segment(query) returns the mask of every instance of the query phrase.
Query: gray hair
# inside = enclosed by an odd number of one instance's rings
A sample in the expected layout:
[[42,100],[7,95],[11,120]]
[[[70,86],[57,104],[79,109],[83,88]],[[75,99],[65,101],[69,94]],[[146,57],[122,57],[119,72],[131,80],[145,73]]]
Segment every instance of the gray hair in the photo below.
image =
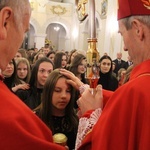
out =
[[24,19],[23,16],[24,16],[26,12],[30,12],[29,8],[30,10],[29,4],[29,0],[0,0],[0,11],[5,7],[9,7],[13,10],[14,16],[14,21],[16,22],[14,22],[17,26],[21,25],[22,27],[23,19]]
[[133,16],[125,18],[121,20],[125,26],[127,30],[131,29],[132,27],[132,21],[135,19],[139,20],[141,22],[150,28],[150,15],[143,15],[145,16],[142,15],[140,16]]

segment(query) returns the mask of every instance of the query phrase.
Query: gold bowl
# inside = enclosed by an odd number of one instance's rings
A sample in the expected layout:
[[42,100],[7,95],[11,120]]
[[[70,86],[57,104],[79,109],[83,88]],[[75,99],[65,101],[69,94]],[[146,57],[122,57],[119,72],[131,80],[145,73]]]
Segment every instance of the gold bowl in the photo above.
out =
[[65,134],[59,133],[57,133],[53,135],[53,139],[54,143],[64,146],[68,145],[67,144],[67,138]]

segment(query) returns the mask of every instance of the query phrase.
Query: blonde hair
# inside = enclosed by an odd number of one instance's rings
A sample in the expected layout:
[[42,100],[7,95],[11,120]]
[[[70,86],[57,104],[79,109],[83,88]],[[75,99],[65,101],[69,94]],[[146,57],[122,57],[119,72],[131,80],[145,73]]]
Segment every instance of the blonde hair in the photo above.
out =
[[129,81],[130,76],[131,72],[133,69],[133,65],[132,65],[128,67],[126,71],[126,73],[124,77],[123,84],[124,84]]
[[43,54],[43,57],[46,57],[44,53],[45,52],[40,51],[34,56],[33,63],[33,64],[37,61],[40,54]]
[[30,78],[31,74],[31,71],[29,61],[25,58],[21,57],[23,58],[18,58],[16,61],[16,70],[21,62],[22,63],[23,63],[27,65],[27,72],[28,72],[26,77],[24,81],[24,82],[29,83]]

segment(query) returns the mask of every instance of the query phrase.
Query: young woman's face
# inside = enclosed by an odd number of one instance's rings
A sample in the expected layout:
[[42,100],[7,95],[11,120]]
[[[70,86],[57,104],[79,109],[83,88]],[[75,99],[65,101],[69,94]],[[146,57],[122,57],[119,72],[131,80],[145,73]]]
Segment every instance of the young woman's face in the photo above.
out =
[[13,61],[10,61],[7,66],[5,70],[3,71],[2,72],[3,76],[7,77],[5,78],[11,77],[14,71],[14,66]]
[[14,59],[17,59],[22,57],[21,53],[17,52],[15,56],[14,55]]
[[28,68],[26,63],[20,62],[18,66],[17,67],[17,74],[18,78],[24,80],[27,76],[28,72]]
[[86,61],[84,58],[78,66],[78,73],[81,74],[85,73],[86,69],[86,64],[87,66]]
[[48,58],[53,62],[54,62],[54,60],[55,54],[51,53],[53,54],[50,54]]
[[74,58],[77,54],[77,52],[74,52],[71,56],[71,62],[72,62]]
[[[64,112],[64,111],[70,100],[71,96],[71,90],[70,86],[66,83],[66,79],[62,77],[63,78],[59,78],[55,86],[52,98],[53,112],[54,114],[58,114],[60,111],[63,112]],[[62,115],[64,115],[63,113]]]
[[66,55],[63,55],[62,58],[61,67],[64,68],[66,67],[67,63],[67,59]]
[[43,88],[43,87],[48,76],[51,72],[52,72],[53,68],[52,64],[49,62],[42,62],[39,66],[38,72],[37,75],[37,87],[39,88]]
[[38,60],[46,56],[43,54],[39,54],[38,56]]
[[100,64],[100,69],[103,74],[104,72],[104,74],[109,72],[111,67],[111,61],[108,59],[103,59]]

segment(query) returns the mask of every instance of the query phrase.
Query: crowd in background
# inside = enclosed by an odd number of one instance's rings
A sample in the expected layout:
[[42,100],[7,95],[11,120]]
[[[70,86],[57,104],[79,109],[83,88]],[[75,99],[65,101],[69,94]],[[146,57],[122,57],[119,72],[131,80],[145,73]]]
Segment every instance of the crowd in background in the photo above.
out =
[[[80,92],[64,82],[66,77],[59,74],[59,68],[64,68],[72,72],[76,76],[85,84],[90,84],[86,77],[86,69],[87,67],[86,54],[81,51],[75,49],[69,52],[63,50],[57,51],[52,50],[47,45],[39,50],[35,48],[27,50],[23,49],[19,49],[16,54],[14,58],[8,64],[6,68],[2,73],[4,77],[4,82],[12,92],[16,94],[35,114],[42,119],[48,127],[52,130],[53,134],[60,132],[65,134],[68,139],[68,145],[70,149],[74,149],[75,145],[75,141],[77,132],[78,122],[78,115],[77,117],[78,106],[76,102],[80,96]],[[105,53],[100,59],[98,69],[99,73],[98,74],[99,77],[97,83],[102,85],[103,89],[114,91],[120,86],[128,81],[132,67],[133,63],[129,56],[127,61],[122,60],[122,53],[117,53],[116,59],[112,60],[110,56]],[[59,102],[60,99],[63,102]]]

